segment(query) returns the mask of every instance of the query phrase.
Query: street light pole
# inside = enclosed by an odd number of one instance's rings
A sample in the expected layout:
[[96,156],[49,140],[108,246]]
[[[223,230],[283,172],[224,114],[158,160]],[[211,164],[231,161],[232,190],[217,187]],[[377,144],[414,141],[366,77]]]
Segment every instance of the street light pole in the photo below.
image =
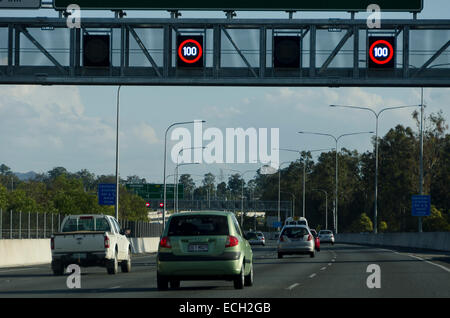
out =
[[289,194],[291,195],[293,199],[292,214],[292,218],[294,218],[295,200],[295,195],[292,193],[285,191],[280,191],[283,193]]
[[[420,104],[421,110],[420,133],[420,156],[419,160],[420,162],[420,168],[419,189],[419,194],[423,196],[423,172],[424,174],[423,165],[423,137],[424,139],[423,132],[424,111],[423,96],[423,86],[421,89],[421,106]],[[419,216],[418,223],[418,232],[422,232],[422,218],[423,217]]]
[[[164,186],[163,213],[163,226],[165,226],[166,208],[166,192],[167,194],[166,187],[166,174],[167,144],[167,136],[168,132],[173,126],[187,124],[196,123],[197,121],[187,121],[185,122],[178,122],[174,123],[167,127],[166,131],[165,131],[164,152],[164,161],[163,178]],[[205,122],[203,119],[202,121],[198,121],[204,123]]]
[[[305,217],[305,209],[306,185],[306,169],[307,159],[305,156],[305,161],[303,164],[303,201],[302,205],[303,213],[303,217]],[[299,154],[300,160],[302,152],[298,150],[289,149],[281,148],[274,148],[274,150],[279,150],[284,151],[295,152]],[[332,148],[329,148],[325,149],[320,149],[305,151],[306,152],[313,152],[324,151],[334,149]]]
[[174,213],[178,213],[178,178],[179,180],[178,174],[179,168],[180,166],[189,165],[196,165],[200,163],[196,162],[194,163],[183,163],[177,164],[175,171],[175,181],[174,186],[175,184],[174,193],[174,203],[175,201],[174,208]]
[[233,171],[238,173],[239,174],[241,179],[242,179],[241,196],[241,227],[243,227],[243,223],[244,219],[243,220],[244,212],[244,208],[243,201],[244,195],[243,197],[244,181],[243,177],[246,173],[250,172],[254,172],[256,170],[248,170],[241,173],[240,171],[232,169],[227,169],[227,168],[223,170],[226,170]]
[[[277,174],[279,175],[278,182],[278,221],[276,222],[280,223],[281,221],[280,212],[280,208],[281,190],[281,166],[286,163],[292,163],[289,161],[285,161],[287,162],[283,162],[279,165],[278,170],[279,173]],[[280,227],[278,227],[277,230],[280,231]]]
[[342,137],[361,134],[374,133],[373,131],[367,132],[357,132],[353,133],[343,134],[337,137],[334,136],[334,135],[322,133],[310,132],[301,131],[297,133],[304,134],[311,134],[316,135],[327,136],[333,138],[335,141],[336,145],[335,150],[336,148],[335,163],[335,186],[334,217],[334,224],[335,232],[337,235],[338,231],[338,142]]
[[115,215],[117,222],[119,219],[119,177],[119,125],[119,120],[120,98],[120,94],[121,86],[120,84],[117,90],[117,105],[116,126],[116,174],[116,192],[115,211]]
[[374,227],[373,232],[377,235],[378,217],[377,209],[378,193],[378,149],[379,147],[378,136],[379,118],[382,112],[389,110],[411,107],[417,107],[418,105],[397,106],[393,107],[388,107],[381,109],[377,114],[373,109],[366,107],[349,106],[343,105],[330,105],[330,107],[339,107],[359,109],[366,110],[372,112],[375,116],[376,120],[375,153],[376,151],[375,158],[375,182],[374,215]]
[[174,212],[177,212],[178,210],[178,179],[179,181],[178,172],[178,165],[179,167],[178,160],[180,155],[184,150],[197,149],[204,149],[207,147],[191,147],[187,148],[183,148],[178,152],[177,159],[176,177],[174,193],[176,197],[176,205],[174,206],[175,210]]
[[327,201],[328,203],[327,197],[328,195],[326,190],[320,189],[311,189],[315,191],[320,191],[324,193],[325,193],[326,202],[326,206],[325,221],[325,229],[328,229],[328,205]]

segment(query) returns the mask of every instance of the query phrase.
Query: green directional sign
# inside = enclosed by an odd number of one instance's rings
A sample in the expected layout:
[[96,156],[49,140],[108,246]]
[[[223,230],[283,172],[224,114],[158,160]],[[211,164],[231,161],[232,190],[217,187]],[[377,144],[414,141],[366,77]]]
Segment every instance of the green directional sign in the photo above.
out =
[[64,9],[71,4],[75,4],[79,5],[81,9],[95,9],[114,10],[127,9],[160,10],[247,10],[251,11],[266,10],[277,10],[319,11],[365,11],[370,4],[375,4],[379,5],[382,11],[393,11],[416,12],[421,11],[423,7],[423,0],[332,0],[282,0],[272,1],[250,0],[148,0],[54,0],[54,7],[57,9]]
[[[164,184],[126,184],[126,187],[128,190],[133,192],[141,197],[146,200],[155,199],[164,199]],[[167,199],[173,199],[175,196],[174,191],[175,187],[174,184],[166,184],[166,195]],[[178,199],[184,199],[184,188],[182,184],[178,184]]]

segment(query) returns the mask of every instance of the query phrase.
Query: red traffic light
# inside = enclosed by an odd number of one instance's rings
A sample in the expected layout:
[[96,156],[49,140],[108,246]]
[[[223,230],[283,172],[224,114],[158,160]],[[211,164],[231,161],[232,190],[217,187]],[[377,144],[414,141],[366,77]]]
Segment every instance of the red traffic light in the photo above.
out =
[[164,207],[164,203],[160,203],[159,205],[161,208]]

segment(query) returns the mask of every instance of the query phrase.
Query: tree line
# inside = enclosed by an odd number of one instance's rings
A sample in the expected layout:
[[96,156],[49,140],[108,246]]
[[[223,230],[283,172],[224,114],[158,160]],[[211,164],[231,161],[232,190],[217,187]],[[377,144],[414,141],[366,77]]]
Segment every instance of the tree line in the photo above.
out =
[[[379,138],[378,203],[378,230],[382,232],[399,232],[418,231],[418,218],[411,215],[412,203],[412,195],[419,194],[419,171],[420,141],[418,112],[413,112],[413,117],[417,125],[416,129],[399,125],[389,130],[384,136]],[[338,227],[340,232],[368,232],[373,231],[375,162],[375,151],[360,153],[342,147],[338,152]],[[312,226],[322,229],[325,225],[325,192],[328,197],[328,224],[331,229],[333,203],[335,195],[335,150],[321,153],[317,160],[313,160],[310,152],[303,151],[298,159],[281,170],[281,200],[292,200],[291,194],[295,195],[295,210],[298,217],[303,205],[303,166],[306,172],[306,186],[305,215]],[[423,231],[450,231],[450,192],[447,187],[450,183],[450,135],[442,111],[425,117],[423,144],[423,164],[424,170],[423,193],[431,196],[431,216],[423,218]],[[230,175],[227,183],[223,182],[216,184],[215,176],[210,173],[205,175],[201,185],[197,186],[189,174],[180,175],[180,183],[184,184],[185,198],[190,195],[194,198],[205,198],[209,196],[218,199],[229,199],[240,200],[242,183],[244,183],[244,200],[278,200],[278,173],[263,176],[258,169],[255,177],[246,183],[238,174]],[[372,140],[375,150],[375,136]]]
[[[45,173],[36,175],[32,180],[20,181],[5,164],[0,166],[0,208],[4,210],[45,212],[50,213],[95,213],[114,214],[114,206],[98,206],[97,187],[99,183],[115,183],[115,175],[96,175],[85,169],[72,174],[62,167],[57,167]],[[414,111],[413,116],[417,125],[415,129],[398,125],[379,138],[378,207],[378,230],[388,232],[399,232],[418,231],[418,218],[411,216],[411,196],[419,193],[419,164],[420,142],[418,113]],[[340,232],[369,232],[373,230],[375,159],[375,151],[359,152],[342,147],[338,152],[338,227]],[[302,210],[303,176],[303,166],[306,172],[306,187],[305,213],[310,225],[318,229],[325,227],[325,191],[328,199],[328,224],[331,229],[333,204],[335,193],[335,150],[324,152],[314,161],[310,152],[302,151],[299,158],[281,170],[281,200],[292,201],[291,193],[295,195],[295,209],[297,217]],[[424,128],[423,157],[424,176],[423,193],[431,196],[431,215],[423,220],[423,231],[450,231],[450,192],[446,186],[450,184],[450,137],[442,111],[426,116]],[[278,173],[266,175],[257,170],[253,178],[247,182],[237,173],[230,175],[225,183],[223,176],[206,173],[198,185],[190,174],[181,174],[179,181],[184,187],[184,200],[241,200],[242,186],[245,200],[278,201]],[[145,179],[135,175],[120,180],[119,217],[131,220],[147,220],[148,210],[145,206],[145,200],[125,189],[125,183],[147,183]],[[375,146],[375,136],[371,141]]]
[[[102,183],[115,183],[115,175],[103,175],[97,176],[85,169],[72,174],[63,167],[56,167],[46,173],[38,174],[30,180],[22,181],[4,164],[0,164],[0,209],[7,211],[47,213],[76,214],[102,214],[115,215],[114,206],[98,205],[97,186]],[[145,200],[135,194],[128,192],[123,184],[127,182],[137,182],[136,175],[121,181],[119,189],[119,218],[134,221],[148,221],[147,215],[148,211],[145,205]],[[146,182],[142,178],[138,182]]]

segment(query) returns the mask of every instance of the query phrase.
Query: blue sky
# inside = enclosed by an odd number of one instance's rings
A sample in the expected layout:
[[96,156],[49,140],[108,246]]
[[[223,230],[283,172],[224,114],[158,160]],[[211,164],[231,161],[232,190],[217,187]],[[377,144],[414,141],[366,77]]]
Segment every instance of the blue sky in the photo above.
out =
[[[203,128],[216,127],[225,133],[225,128],[280,128],[280,147],[303,150],[327,148],[335,146],[330,138],[315,136],[304,136],[297,134],[299,130],[314,131],[338,135],[350,132],[375,130],[375,120],[373,115],[364,111],[329,108],[330,103],[373,107],[376,111],[386,106],[411,105],[420,104],[420,88],[275,88],[221,87],[123,87],[121,97],[120,142],[120,173],[122,177],[136,174],[152,182],[162,182],[164,130],[173,122],[200,119],[207,120]],[[36,86],[0,86],[0,143],[2,151],[0,161],[18,172],[34,171],[45,172],[57,166],[63,166],[73,172],[86,168],[96,174],[115,174],[115,135],[116,87]],[[426,114],[442,110],[448,123],[450,118],[450,88],[425,88]],[[416,127],[411,117],[412,108],[387,112],[380,118],[380,135],[384,135],[388,130],[398,124]],[[425,0],[423,12],[418,15],[419,19],[448,19],[450,15],[450,0]],[[200,175],[210,171],[219,177],[221,167],[242,170],[257,169],[262,164],[223,164],[184,166],[179,172]],[[370,134],[341,139],[340,146],[364,152],[372,149]],[[21,11],[2,10],[0,16],[56,16],[53,10]],[[286,13],[264,12],[238,12],[238,18],[263,17],[286,17]],[[293,17],[317,18],[348,17],[347,13],[308,13],[298,13]],[[223,12],[183,12],[182,18],[197,17],[223,17]],[[129,12],[127,16],[168,17],[168,12]],[[382,18],[410,18],[411,14],[383,13]],[[295,160],[297,154],[280,152],[280,161]],[[111,12],[92,12],[83,16],[112,16]],[[175,165],[169,159],[168,174],[172,174]],[[368,14],[360,13],[356,18],[365,18]],[[448,53],[443,63],[450,63]],[[175,143],[170,142],[169,151]],[[448,32],[442,36],[449,38]]]

